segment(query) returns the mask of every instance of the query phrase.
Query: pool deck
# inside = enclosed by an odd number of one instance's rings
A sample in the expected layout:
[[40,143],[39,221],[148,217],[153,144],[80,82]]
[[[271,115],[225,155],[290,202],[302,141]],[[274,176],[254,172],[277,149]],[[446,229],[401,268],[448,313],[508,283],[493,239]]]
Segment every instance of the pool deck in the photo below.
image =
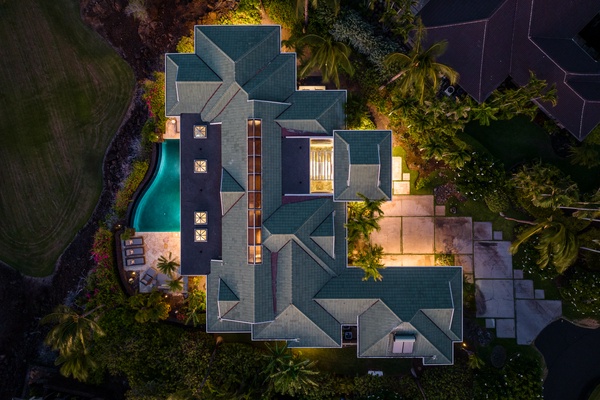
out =
[[[142,237],[144,241],[144,252],[145,264],[130,266],[124,265],[125,271],[130,272],[135,271],[139,277],[143,277],[146,271],[152,268],[158,270],[157,266],[159,257],[164,256],[169,259],[169,252],[172,258],[179,262],[181,253],[181,244],[179,232],[138,232],[134,237]],[[138,291],[142,293],[148,292],[155,288],[164,288],[167,281],[171,279],[163,274],[159,273],[155,279],[155,283],[147,286],[139,282],[139,286]],[[125,259],[125,249],[123,249],[123,259]]]

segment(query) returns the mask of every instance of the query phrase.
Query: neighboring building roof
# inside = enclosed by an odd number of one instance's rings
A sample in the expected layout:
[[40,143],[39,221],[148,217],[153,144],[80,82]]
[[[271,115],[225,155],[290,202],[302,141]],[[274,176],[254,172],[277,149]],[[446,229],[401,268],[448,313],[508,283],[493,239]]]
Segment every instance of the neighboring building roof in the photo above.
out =
[[[295,56],[279,52],[279,27],[222,27],[200,26],[195,29],[195,54],[168,55],[166,83],[167,115],[181,115],[181,228],[182,274],[207,274],[207,332],[251,332],[253,340],[288,340],[290,347],[340,347],[342,343],[342,324],[358,325],[361,337],[357,355],[368,357],[424,357],[427,363],[440,364],[453,362],[446,344],[462,339],[462,304],[460,300],[462,287],[455,282],[461,268],[421,268],[418,272],[408,268],[390,268],[384,271],[384,282],[362,282],[362,271],[347,267],[346,202],[334,200],[334,194],[309,193],[311,139],[333,141],[334,164],[338,163],[337,152],[348,155],[338,170],[350,184],[339,195],[340,200],[356,199],[356,190],[372,198],[391,198],[391,133],[387,131],[344,132],[346,91],[295,91],[295,74],[288,71],[295,66]],[[389,353],[400,323],[399,318],[409,321],[415,340],[414,351],[409,354]],[[375,318],[376,304],[382,304],[390,310],[395,325],[360,321]],[[262,259],[257,264],[248,262],[250,240],[260,242]],[[248,125],[260,127],[260,139],[248,139]],[[194,233],[199,228],[208,229],[206,241],[198,241]],[[205,160],[206,171],[194,173],[195,160]],[[260,182],[260,206],[255,190],[248,191],[250,183]],[[206,126],[207,138],[194,136],[198,125]],[[198,220],[192,218],[197,211],[208,211],[208,220]],[[261,175],[258,181],[249,170],[249,159]],[[259,224],[259,236],[248,229],[250,216],[252,224]],[[184,95],[178,92],[183,81],[190,89]],[[249,156],[249,142],[261,149]],[[419,294],[410,298],[412,279]],[[201,71],[187,70],[195,64]],[[428,312],[425,323],[418,318]],[[404,294],[397,290],[406,287]]]
[[558,104],[555,108],[545,102],[539,106],[579,139],[583,140],[600,121],[600,83],[600,63],[589,55],[579,44],[578,34],[599,12],[597,0],[584,0],[573,2],[558,0],[536,1],[499,0],[480,2],[473,0],[466,2],[455,0],[430,0],[421,10],[419,14],[428,30],[428,41],[434,42],[446,39],[449,44],[446,52],[438,59],[459,71],[460,85],[479,102],[483,101],[510,75],[519,86],[528,83],[530,69],[538,77],[556,85],[558,92]]
[[372,200],[391,200],[391,131],[334,131],[334,163],[335,167],[334,174],[334,200],[339,201],[362,201],[359,193]]

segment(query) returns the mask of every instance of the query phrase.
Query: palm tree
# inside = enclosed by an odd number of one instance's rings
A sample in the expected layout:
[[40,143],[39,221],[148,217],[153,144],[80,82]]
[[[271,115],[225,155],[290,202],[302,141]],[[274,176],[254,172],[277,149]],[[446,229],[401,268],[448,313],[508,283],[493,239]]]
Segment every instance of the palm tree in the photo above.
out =
[[181,265],[172,257],[172,253],[170,251],[168,259],[163,256],[159,256],[157,267],[163,274],[171,276],[178,270],[176,269]]
[[340,73],[339,69],[343,70],[351,76],[354,74],[354,68],[349,59],[352,50],[345,44],[341,42],[334,41],[331,36],[323,37],[312,33],[302,37],[296,41],[296,45],[300,47],[308,46],[311,51],[311,56],[300,66],[299,77],[306,77],[313,69],[317,68],[321,71],[323,78],[323,82],[326,83],[332,80],[336,87],[340,87],[339,75]]
[[569,176],[565,176],[558,168],[552,165],[548,165],[537,162],[530,166],[525,166],[511,178],[512,184],[536,207],[556,209],[563,206],[568,206],[578,200],[579,194],[577,184],[571,180]]
[[484,102],[479,105],[472,107],[472,115],[473,120],[479,121],[480,125],[489,126],[492,120],[498,120],[497,115],[500,109],[497,107],[493,107],[488,104]]
[[371,278],[375,281],[380,281],[383,279],[379,270],[385,268],[384,264],[380,261],[383,255],[383,250],[382,246],[368,243],[354,262],[354,264],[363,270],[365,274],[362,280],[366,281]]
[[399,68],[401,70],[390,79],[386,85],[379,88],[381,89],[402,77],[399,87],[400,91],[405,95],[413,92],[419,100],[419,104],[423,104],[427,86],[436,90],[439,86],[439,81],[442,76],[448,78],[451,84],[455,84],[458,79],[458,73],[450,67],[444,64],[436,62],[435,59],[445,52],[447,45],[446,41],[437,42],[424,49],[423,46],[426,36],[426,29],[420,20],[417,20],[417,27],[415,32],[414,45],[408,54],[398,53],[392,53],[386,57],[385,64],[389,67]]
[[200,314],[206,310],[206,292],[199,290],[192,290],[187,299],[187,303],[185,309],[186,314],[187,318],[185,322],[187,324],[191,321],[195,328],[200,322]]
[[171,292],[178,292],[182,291],[184,287],[183,282],[183,277],[179,276],[181,277],[170,279],[167,283],[168,287]]
[[460,150],[460,148],[444,154],[444,160],[449,167],[453,169],[460,169],[464,167],[466,163],[472,160],[472,152],[465,148]]
[[468,356],[468,364],[469,368],[474,369],[481,369],[485,366],[485,362],[478,355],[473,352],[470,352]]
[[153,290],[150,294],[142,293],[137,294],[129,298],[129,304],[132,309],[136,311],[135,320],[140,323],[153,322],[158,322],[159,320],[163,320],[167,318],[170,310],[170,305],[166,303],[162,295],[159,291]]
[[101,305],[81,315],[76,312],[69,307],[61,304],[54,309],[52,313],[44,317],[41,321],[42,324],[57,323],[46,336],[45,343],[60,353],[55,361],[55,365],[61,365],[60,372],[65,376],[72,376],[76,379],[83,381],[87,379],[89,370],[95,368],[95,363],[89,354],[88,344],[96,338],[106,335],[96,321],[88,317],[103,306]]
[[72,376],[73,378],[83,382],[87,380],[90,371],[96,368],[97,364],[93,358],[89,355],[89,350],[78,349],[67,353],[61,353],[55,361],[55,365],[60,366],[60,374],[66,377]]
[[539,253],[539,258],[536,262],[540,269],[546,268],[549,264],[553,265],[558,273],[562,274],[571,266],[575,263],[579,250],[578,240],[575,234],[566,228],[563,223],[554,221],[551,218],[547,220],[539,222],[524,230],[511,245],[510,251],[513,255],[517,252],[520,245],[534,237],[538,237],[538,241],[534,246]]
[[278,371],[279,366],[282,362],[284,364],[293,358],[293,354],[287,346],[287,342],[284,342],[281,346],[277,341],[274,346],[269,345],[266,341],[264,344],[268,351],[267,354],[262,354],[263,358],[267,359],[268,361],[267,367],[261,372],[268,377]]
[[270,389],[280,394],[292,396],[299,394],[305,393],[307,386],[318,386],[310,377],[319,374],[313,369],[316,363],[293,354],[287,347],[287,343],[280,347],[277,343],[275,346],[267,346],[268,353],[263,356],[268,359],[268,365],[262,373],[267,376],[266,380],[269,381]]
[[94,319],[91,319],[87,317],[103,306],[101,305],[81,315],[66,305],[60,304],[49,314],[41,320],[42,324],[56,323],[46,337],[45,343],[62,354],[66,354],[72,351],[81,349],[85,351],[87,347],[86,344],[97,337],[104,336],[104,332]]

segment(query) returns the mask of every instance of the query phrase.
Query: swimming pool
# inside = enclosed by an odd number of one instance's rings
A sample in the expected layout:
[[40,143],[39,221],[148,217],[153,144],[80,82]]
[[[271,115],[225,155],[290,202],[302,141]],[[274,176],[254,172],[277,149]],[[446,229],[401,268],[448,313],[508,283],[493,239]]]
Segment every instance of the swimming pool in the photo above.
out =
[[142,196],[138,198],[136,206],[132,225],[137,232],[180,232],[180,157],[179,140],[165,140],[161,145],[160,153],[157,170]]

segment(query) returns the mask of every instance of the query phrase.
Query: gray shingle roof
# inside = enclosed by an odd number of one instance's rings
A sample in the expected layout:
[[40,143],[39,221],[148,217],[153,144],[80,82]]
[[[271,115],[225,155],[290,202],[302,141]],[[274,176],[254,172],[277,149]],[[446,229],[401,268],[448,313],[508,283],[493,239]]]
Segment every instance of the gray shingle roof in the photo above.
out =
[[[168,115],[179,115],[188,135],[194,123],[208,125],[211,140],[218,139],[221,144],[216,166],[208,165],[211,172],[210,189],[192,182],[204,182],[200,174],[182,173],[182,210],[195,210],[203,199],[220,195],[220,202],[212,201],[210,207],[221,207],[221,213],[210,208],[209,222],[219,221],[219,240],[210,241],[220,251],[200,255],[211,270],[207,277],[207,332],[251,332],[254,340],[289,340],[289,347],[340,347],[342,343],[342,324],[358,324],[360,340],[358,351],[360,356],[389,357],[390,335],[408,323],[417,336],[415,356],[438,354],[438,364],[448,360],[447,346],[462,337],[461,308],[450,311],[462,296],[460,273],[451,268],[422,269],[401,268],[383,270],[384,283],[362,282],[362,271],[347,267],[346,203],[333,201],[333,196],[301,198],[309,185],[294,184],[291,193],[301,195],[293,201],[283,201],[284,187],[282,181],[291,177],[282,173],[283,157],[290,154],[297,158],[309,157],[309,151],[300,152],[282,143],[283,129],[299,129],[302,136],[333,138],[333,131],[344,127],[345,91],[295,91],[295,56],[280,53],[279,27],[200,26],[195,28],[195,55],[168,55],[166,65],[166,107]],[[341,153],[343,163],[335,157],[335,169],[351,179],[347,192],[359,191],[373,198],[391,197],[391,141],[389,132],[379,131],[359,133],[341,131],[335,134],[345,148]],[[247,119],[261,120],[262,226],[262,263],[248,265],[248,205],[246,188],[248,184],[248,156]],[[186,136],[181,165],[208,151],[203,139],[196,140]],[[182,225],[182,251],[193,273],[196,245],[184,234]],[[308,171],[296,171],[295,179],[309,179]],[[193,219],[185,218],[187,229],[192,227]],[[299,139],[303,141],[298,146],[310,146],[310,141]],[[310,164],[305,159],[301,164],[307,170]]]
[[285,101],[292,105],[276,118],[276,122],[285,128],[295,130],[318,133],[330,133],[334,130],[343,128],[345,123],[344,104],[346,100],[346,91],[329,91],[296,91]]
[[[600,102],[595,82],[600,75],[600,63],[584,51],[576,39],[582,29],[598,12],[598,0],[565,1],[561,0],[546,0],[542,2],[531,0],[496,0],[488,1],[466,0],[431,0],[420,10],[420,15],[428,31],[428,43],[448,40],[447,50],[438,60],[452,67],[460,74],[460,86],[479,102],[484,102],[497,87],[509,77],[518,85],[524,85],[529,81],[530,71],[534,72],[538,78],[546,80],[550,84],[556,84],[558,100],[556,107],[546,103],[540,105],[545,112],[554,118],[577,138],[582,141],[600,121]],[[582,82],[591,82],[589,86]]]
[[391,131],[334,131],[334,162],[335,166],[334,175],[334,197],[336,201],[361,201],[359,193],[373,200],[384,199],[388,200],[392,198],[391,187]]

